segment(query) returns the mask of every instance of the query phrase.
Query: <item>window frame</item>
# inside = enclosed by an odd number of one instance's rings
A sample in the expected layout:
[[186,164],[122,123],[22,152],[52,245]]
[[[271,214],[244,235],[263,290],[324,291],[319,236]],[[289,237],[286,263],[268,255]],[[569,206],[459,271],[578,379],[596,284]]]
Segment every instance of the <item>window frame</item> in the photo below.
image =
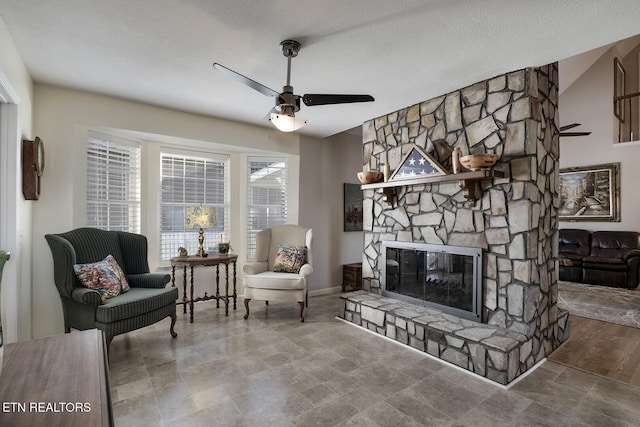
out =
[[[86,176],[84,216],[86,226],[110,230],[120,230],[135,233],[141,233],[142,215],[142,145],[138,142],[94,131],[88,131],[85,142],[85,168]],[[91,177],[94,173],[97,177],[102,172],[107,175],[107,180],[112,179],[117,182],[117,166],[111,166],[116,169],[110,172],[108,166],[112,163],[107,161],[107,167],[102,170],[96,168],[90,169],[94,163],[91,158],[91,154],[98,156],[99,145],[106,146],[105,152],[106,156],[124,155],[127,151],[135,155],[133,167],[122,168],[121,175],[129,174],[129,185],[133,187],[123,191],[128,195],[134,195],[134,198],[120,200],[95,197],[89,197],[92,190],[98,195],[101,184],[98,178],[92,181]],[[129,213],[126,226],[122,225],[111,226],[111,216],[108,212],[106,216],[108,221],[106,225],[99,220],[91,221],[92,216],[89,211],[92,205],[96,205],[96,212],[100,211],[100,204],[108,210],[116,206],[129,206]],[[108,150],[111,145],[121,148],[118,150]],[[115,184],[113,192],[117,193]],[[126,178],[120,181],[127,182]],[[107,195],[111,192],[106,190]],[[112,173],[116,176],[111,177]]]
[[[159,154],[159,167],[158,184],[159,188],[158,201],[158,259],[161,266],[170,265],[170,259],[178,255],[178,247],[183,246],[187,248],[189,254],[195,254],[198,244],[198,229],[189,230],[184,228],[173,233],[182,233],[182,237],[178,238],[182,243],[168,241],[164,235],[171,232],[163,230],[164,223],[163,218],[164,209],[168,207],[181,208],[185,209],[190,206],[212,207],[223,210],[224,224],[222,228],[210,229],[205,229],[204,240],[205,252],[209,248],[217,248],[217,244],[221,241],[229,241],[230,229],[230,185],[230,155],[210,152],[178,149],[161,147]],[[163,188],[165,176],[164,167],[165,158],[179,159],[196,162],[213,163],[223,164],[223,203],[206,203],[206,184],[204,188],[204,192],[198,196],[202,202],[195,201],[191,202],[184,200],[179,202],[175,201],[163,201]],[[187,197],[185,193],[187,186],[183,185],[183,196]],[[183,184],[192,178],[183,177]]]
[[[244,227],[246,232],[245,245],[245,255],[247,259],[254,259],[256,247],[255,236],[258,232],[265,228],[286,224],[288,220],[289,208],[289,177],[290,171],[289,160],[287,157],[271,156],[264,156],[248,155],[246,163],[247,172],[246,175],[246,197],[245,202],[246,214]],[[252,203],[251,166],[252,163],[283,163],[284,167],[280,169],[284,171],[284,182],[279,188],[284,199],[284,204],[269,204],[271,203],[261,204]],[[253,229],[252,224],[254,215],[252,212],[252,207],[274,208],[283,210],[283,213],[277,217],[264,219],[264,226],[259,229]]]

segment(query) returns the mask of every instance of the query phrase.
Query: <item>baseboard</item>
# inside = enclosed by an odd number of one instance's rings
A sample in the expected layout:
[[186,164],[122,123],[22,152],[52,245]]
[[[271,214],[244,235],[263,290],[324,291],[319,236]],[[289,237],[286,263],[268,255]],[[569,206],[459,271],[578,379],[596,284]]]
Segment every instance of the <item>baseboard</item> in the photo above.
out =
[[337,287],[332,287],[309,291],[308,293],[310,297],[318,296],[341,292],[342,288],[341,286],[335,286]]

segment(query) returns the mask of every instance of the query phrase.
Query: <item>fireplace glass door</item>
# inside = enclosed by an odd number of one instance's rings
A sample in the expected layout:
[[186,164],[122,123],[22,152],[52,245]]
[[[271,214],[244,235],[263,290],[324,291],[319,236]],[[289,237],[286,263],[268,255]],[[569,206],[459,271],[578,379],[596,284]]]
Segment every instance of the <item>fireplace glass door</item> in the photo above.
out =
[[414,244],[394,242],[383,242],[383,252],[385,257],[384,288],[388,296],[400,296],[401,299],[426,305],[433,305],[444,311],[474,320],[479,320],[479,298],[478,289],[481,285],[479,273],[481,249],[467,248],[439,245]]

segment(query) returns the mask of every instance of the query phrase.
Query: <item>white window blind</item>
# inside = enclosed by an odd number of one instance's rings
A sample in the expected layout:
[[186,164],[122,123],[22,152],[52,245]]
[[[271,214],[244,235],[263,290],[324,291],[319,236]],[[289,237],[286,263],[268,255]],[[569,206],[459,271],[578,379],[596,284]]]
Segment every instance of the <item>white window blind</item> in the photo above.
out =
[[140,209],[141,203],[140,180],[141,172],[140,147],[137,143],[94,133],[90,133],[88,138],[87,151],[87,166],[86,221],[88,226],[108,230],[116,230],[140,233]]
[[217,248],[217,243],[229,241],[228,219],[229,215],[229,157],[218,156],[206,157],[197,157],[167,153],[161,153],[160,243],[160,253],[161,261],[167,261],[178,255],[178,247],[185,247],[189,254],[196,254],[198,247],[198,237],[199,227],[193,229],[191,223],[187,224],[187,214],[197,208],[215,212],[212,223],[205,230],[204,249]]
[[256,233],[266,228],[285,224],[287,220],[287,181],[288,173],[286,159],[273,159],[254,157],[248,157],[247,191],[248,195],[247,206],[247,258],[254,258],[256,249]]

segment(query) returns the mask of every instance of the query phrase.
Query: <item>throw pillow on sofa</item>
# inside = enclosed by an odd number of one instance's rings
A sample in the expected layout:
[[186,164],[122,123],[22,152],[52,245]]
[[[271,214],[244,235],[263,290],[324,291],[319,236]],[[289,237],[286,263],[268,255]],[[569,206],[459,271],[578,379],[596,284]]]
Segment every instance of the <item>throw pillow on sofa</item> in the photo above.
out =
[[299,273],[300,269],[306,262],[307,250],[307,246],[290,246],[279,244],[278,243],[276,257],[273,270],[274,272]]
[[120,293],[124,293],[130,290],[130,288],[124,272],[118,263],[113,256],[109,255],[104,259],[111,267],[114,273],[117,277],[120,283]]
[[79,264],[73,265],[74,271],[82,286],[86,288],[98,291],[103,301],[116,296],[121,292],[125,292],[123,289],[129,290],[129,286],[123,271],[111,254],[103,260],[95,263]]

